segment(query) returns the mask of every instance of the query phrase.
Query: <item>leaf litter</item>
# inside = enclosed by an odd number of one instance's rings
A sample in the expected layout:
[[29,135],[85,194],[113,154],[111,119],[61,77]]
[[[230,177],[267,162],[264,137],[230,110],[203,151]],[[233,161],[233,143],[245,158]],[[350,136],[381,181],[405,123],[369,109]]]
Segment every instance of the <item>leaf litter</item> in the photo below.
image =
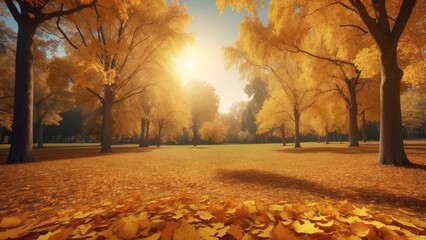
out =
[[[0,201],[0,239],[313,239],[425,239],[426,224],[424,219],[425,181],[424,170],[375,166],[375,155],[363,154],[361,159],[355,154],[348,155],[343,148],[336,153],[295,154],[291,151],[252,151],[245,155],[234,151],[221,149],[221,159],[211,157],[212,149],[186,150],[165,148],[158,151],[134,151],[66,160],[0,167],[2,179]],[[426,160],[422,149],[420,154],[412,154],[409,158],[423,164]],[[364,194],[373,193],[373,197],[361,194],[360,198],[350,192],[359,188],[367,189]],[[404,179],[404,186],[393,179]],[[182,157],[175,161],[177,150]],[[277,176],[284,173],[292,179]],[[361,173],[363,178],[353,177]],[[321,159],[313,165],[312,160]],[[291,178],[306,183],[300,184]],[[373,190],[381,193],[374,196]],[[389,197],[387,201],[378,197]],[[66,148],[66,154],[72,154]],[[336,194],[337,186],[340,192]],[[398,204],[392,203],[396,199]]]

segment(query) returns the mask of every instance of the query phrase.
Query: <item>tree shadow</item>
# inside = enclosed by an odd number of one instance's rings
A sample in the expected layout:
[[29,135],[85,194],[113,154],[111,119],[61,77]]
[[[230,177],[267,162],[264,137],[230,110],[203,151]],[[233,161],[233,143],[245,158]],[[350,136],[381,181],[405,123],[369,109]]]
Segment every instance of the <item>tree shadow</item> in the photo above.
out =
[[303,154],[324,153],[331,153],[350,154],[365,154],[378,153],[378,149],[376,148],[362,147],[331,147],[327,146],[323,147],[322,146],[316,147],[303,147],[302,145],[302,148],[286,148],[278,150],[274,150],[283,153],[292,153]]
[[[100,153],[100,146],[60,146],[50,147],[51,146],[40,149],[33,149],[33,156],[34,162],[52,161],[61,160],[66,160],[84,158],[89,158],[101,156],[107,156],[123,154],[128,153],[148,152],[154,150],[154,148],[125,147],[119,147],[113,148],[111,153]],[[0,164],[5,164],[8,156],[8,149],[1,149],[0,154]]]
[[343,190],[331,188],[309,180],[300,179],[282,174],[271,173],[266,171],[250,170],[234,170],[218,169],[217,176],[220,181],[226,181],[230,183],[250,183],[283,190],[296,190],[312,194],[320,198],[329,198],[336,201],[347,199],[355,203],[369,204],[373,203],[379,205],[396,208],[408,208],[418,212],[424,212],[426,205],[426,200],[408,196],[401,196],[381,191],[378,189],[368,189],[357,187],[346,188]]

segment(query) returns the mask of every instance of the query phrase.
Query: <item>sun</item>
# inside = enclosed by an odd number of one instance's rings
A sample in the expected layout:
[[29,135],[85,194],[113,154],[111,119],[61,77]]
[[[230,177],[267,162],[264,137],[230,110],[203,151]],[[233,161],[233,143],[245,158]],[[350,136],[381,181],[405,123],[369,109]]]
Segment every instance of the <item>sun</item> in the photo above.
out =
[[175,70],[179,73],[181,78],[183,82],[187,82],[193,78],[196,71],[196,63],[194,51],[193,49],[185,49],[182,53],[174,58],[174,64]]

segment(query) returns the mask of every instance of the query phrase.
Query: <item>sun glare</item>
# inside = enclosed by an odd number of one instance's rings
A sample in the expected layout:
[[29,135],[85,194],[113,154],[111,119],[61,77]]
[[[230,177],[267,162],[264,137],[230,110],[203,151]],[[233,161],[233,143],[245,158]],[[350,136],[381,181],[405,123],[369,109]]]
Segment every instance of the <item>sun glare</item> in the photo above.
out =
[[190,50],[192,49],[186,49],[182,54],[174,58],[175,67],[176,71],[180,74],[180,78],[181,77],[183,82],[189,81],[190,79],[194,74],[195,68],[195,64],[193,51]]

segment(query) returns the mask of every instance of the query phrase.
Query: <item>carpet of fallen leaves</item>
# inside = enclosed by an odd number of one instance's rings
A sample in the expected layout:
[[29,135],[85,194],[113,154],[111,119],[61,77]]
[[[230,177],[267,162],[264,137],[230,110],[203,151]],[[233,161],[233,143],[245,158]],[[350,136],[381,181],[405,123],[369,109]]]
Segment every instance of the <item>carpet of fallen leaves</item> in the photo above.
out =
[[[114,149],[114,154],[100,154],[97,147],[51,147],[35,151],[35,159],[43,161],[27,164],[0,166],[0,239],[266,239],[426,239],[426,142],[410,142],[405,146],[409,157],[416,165],[407,169],[377,165],[377,144],[366,144],[359,148],[348,148],[340,144],[305,144],[303,149],[294,149],[277,145],[235,145],[184,147],[166,147],[142,149],[124,147]],[[5,160],[7,151],[0,148],[0,160]]]

